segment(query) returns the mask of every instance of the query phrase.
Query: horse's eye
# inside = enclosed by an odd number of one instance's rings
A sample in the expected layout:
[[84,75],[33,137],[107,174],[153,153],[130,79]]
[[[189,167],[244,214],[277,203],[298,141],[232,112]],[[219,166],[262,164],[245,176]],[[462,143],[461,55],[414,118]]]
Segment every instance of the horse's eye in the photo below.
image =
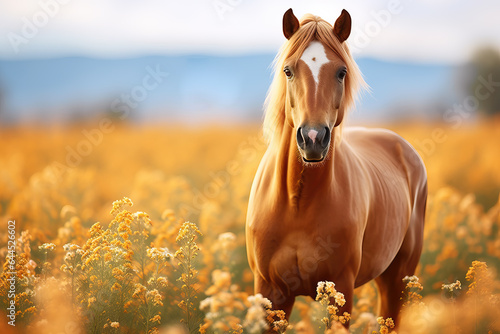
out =
[[289,68],[285,68],[284,71],[284,72],[287,77],[287,78],[291,78],[292,77],[292,73]]
[[340,71],[339,72],[337,76],[339,81],[343,81],[347,73],[348,72],[344,69],[343,69]]

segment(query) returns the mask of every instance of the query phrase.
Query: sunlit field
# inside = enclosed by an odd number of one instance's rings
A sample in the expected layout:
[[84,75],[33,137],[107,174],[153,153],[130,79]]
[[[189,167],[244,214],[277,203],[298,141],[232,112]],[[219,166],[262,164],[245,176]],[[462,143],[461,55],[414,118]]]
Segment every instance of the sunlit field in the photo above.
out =
[[[318,302],[302,297],[296,304],[289,323],[260,296],[253,296],[253,276],[248,266],[245,251],[245,214],[252,180],[266,146],[260,135],[259,125],[198,127],[115,124],[104,131],[94,122],[76,127],[29,127],[1,128],[0,133],[0,215],[2,223],[0,250],[3,267],[0,284],[0,312],[3,318],[0,327],[1,333],[184,333],[188,332],[227,333],[260,333],[271,323],[277,333],[302,333],[345,332],[341,324],[350,318],[350,333],[391,333],[395,329],[392,320],[377,318],[377,290],[372,282],[356,290],[353,314],[337,314],[336,307],[342,304],[341,292],[328,283],[318,289]],[[407,277],[407,288],[401,295],[405,302],[403,317],[398,325],[397,333],[500,333],[500,281],[495,277],[500,265],[500,118],[460,124],[455,130],[444,124],[382,125],[399,133],[417,148],[427,166],[429,187],[424,248],[416,277]],[[15,327],[6,325],[12,311],[15,316]],[[336,297],[338,305],[329,305],[329,297]]]

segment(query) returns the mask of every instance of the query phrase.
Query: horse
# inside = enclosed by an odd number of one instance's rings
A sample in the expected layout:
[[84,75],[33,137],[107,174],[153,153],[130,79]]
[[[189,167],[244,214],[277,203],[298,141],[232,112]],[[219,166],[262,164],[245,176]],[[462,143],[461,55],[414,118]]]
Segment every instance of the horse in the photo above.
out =
[[344,9],[333,26],[319,17],[308,14],[299,22],[290,8],[283,16],[283,32],[286,39],[274,62],[274,77],[266,98],[263,130],[268,145],[256,173],[250,193],[246,225],[247,258],[254,275],[254,289],[272,302],[274,310],[283,310],[289,317],[296,296],[303,295],[315,298],[317,285],[321,281],[333,281],[338,292],[344,293],[346,303],[339,311],[351,313],[354,289],[372,280],[376,282],[379,292],[379,315],[397,320],[402,303],[401,294],[405,287],[402,278],[414,274],[422,249],[425,212],[427,197],[427,177],[424,163],[414,148],[403,138],[390,130],[343,126],[348,112],[354,105],[360,90],[366,85],[346,43],[351,31],[351,15]]

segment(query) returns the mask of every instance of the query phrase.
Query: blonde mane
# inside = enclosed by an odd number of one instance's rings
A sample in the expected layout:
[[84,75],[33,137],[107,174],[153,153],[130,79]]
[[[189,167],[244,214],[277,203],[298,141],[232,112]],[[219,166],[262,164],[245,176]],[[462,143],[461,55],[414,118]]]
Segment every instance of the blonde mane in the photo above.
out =
[[360,71],[352,57],[346,43],[341,44],[333,32],[333,28],[331,24],[317,16],[306,14],[301,20],[300,27],[286,43],[282,46],[273,63],[274,73],[274,77],[267,96],[265,104],[265,113],[263,125],[263,133],[268,142],[272,142],[276,139],[280,138],[284,128],[286,120],[285,104],[286,100],[286,79],[282,72],[285,60],[297,54],[298,60],[311,41],[316,40],[332,50],[346,65],[348,73],[345,80],[345,88],[343,102],[343,106],[346,112],[354,106],[360,88],[365,88],[366,84],[363,79]]

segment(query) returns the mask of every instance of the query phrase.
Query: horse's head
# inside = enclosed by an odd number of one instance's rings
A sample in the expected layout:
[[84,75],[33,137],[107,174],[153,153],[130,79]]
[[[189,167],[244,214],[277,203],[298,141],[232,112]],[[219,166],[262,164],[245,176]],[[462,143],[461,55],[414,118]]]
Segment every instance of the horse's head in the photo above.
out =
[[[351,18],[348,12],[343,10],[333,26],[317,17],[312,16],[302,24],[308,23],[317,24],[316,36],[302,37],[293,35],[304,35],[308,31],[301,31],[302,27],[290,8],[283,16],[283,30],[285,37],[293,43],[292,39],[297,38],[307,41],[307,45],[300,47],[283,62],[283,75],[286,79],[286,120],[290,126],[294,128],[298,149],[304,161],[310,163],[323,161],[328,154],[333,131],[342,121],[344,117],[346,89],[346,82],[349,76],[349,66],[342,60],[345,56],[344,41],[349,37],[351,29]],[[325,43],[320,40],[335,40],[335,42]],[[331,35],[329,39],[318,35]],[[344,52],[344,57],[342,57],[340,51]]]

